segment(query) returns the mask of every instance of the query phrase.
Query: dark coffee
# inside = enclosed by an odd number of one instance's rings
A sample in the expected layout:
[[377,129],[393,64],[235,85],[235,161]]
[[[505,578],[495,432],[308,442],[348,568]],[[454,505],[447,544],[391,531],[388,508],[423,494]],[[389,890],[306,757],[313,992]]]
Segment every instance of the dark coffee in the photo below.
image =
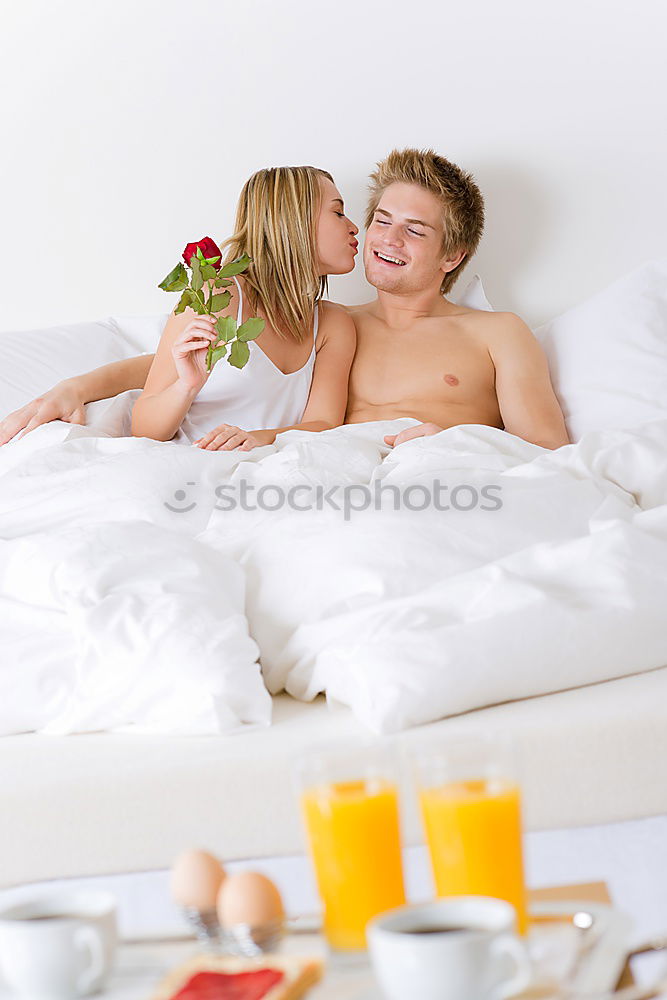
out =
[[453,926],[424,926],[422,927],[418,927],[406,929],[402,932],[408,934],[417,934],[421,935],[428,934],[459,933],[469,930],[469,928],[456,926],[452,927]]

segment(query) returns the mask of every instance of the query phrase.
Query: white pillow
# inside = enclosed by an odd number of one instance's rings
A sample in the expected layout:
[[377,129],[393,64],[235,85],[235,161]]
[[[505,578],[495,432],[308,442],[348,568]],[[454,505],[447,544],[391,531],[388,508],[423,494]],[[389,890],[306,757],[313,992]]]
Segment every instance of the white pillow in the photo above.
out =
[[475,274],[461,292],[455,289],[453,289],[449,297],[455,304],[470,308],[486,311],[493,311],[493,307],[489,303],[484,290],[481,278],[479,274]]
[[170,313],[161,314],[113,316],[109,318],[109,322],[114,325],[122,336],[136,347],[136,354],[154,354],[156,350]]
[[10,412],[23,405],[61,380],[106,364],[137,355],[136,345],[121,333],[118,327],[111,320],[99,321],[56,326],[44,329],[0,333],[0,420]]
[[622,277],[600,292],[533,331],[547,354],[553,384],[561,405],[571,439],[577,441],[588,431],[631,428],[655,419],[667,418],[667,257],[649,261]]

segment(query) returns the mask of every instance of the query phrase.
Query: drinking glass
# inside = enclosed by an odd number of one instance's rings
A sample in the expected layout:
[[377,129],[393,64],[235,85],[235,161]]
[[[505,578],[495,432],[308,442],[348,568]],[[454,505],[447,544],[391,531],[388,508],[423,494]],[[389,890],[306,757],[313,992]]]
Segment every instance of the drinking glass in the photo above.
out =
[[391,753],[384,749],[368,747],[353,754],[325,749],[316,750],[297,763],[296,774],[299,788],[301,808],[320,897],[323,905],[323,930],[330,949],[335,953],[359,953],[366,949],[366,925],[371,918],[405,902],[400,839],[397,769]]
[[505,737],[490,735],[431,743],[413,751],[422,817],[429,850],[437,896],[478,895],[500,898],[509,902],[515,907],[519,934],[527,933],[527,917],[522,842],[521,797],[516,771],[516,755],[511,741]]

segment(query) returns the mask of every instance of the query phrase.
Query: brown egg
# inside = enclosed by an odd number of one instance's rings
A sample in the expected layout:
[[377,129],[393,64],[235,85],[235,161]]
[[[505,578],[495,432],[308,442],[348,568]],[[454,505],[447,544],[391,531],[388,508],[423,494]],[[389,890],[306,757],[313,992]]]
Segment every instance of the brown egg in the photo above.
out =
[[197,849],[191,849],[179,855],[172,866],[170,881],[170,891],[174,902],[183,907],[191,907],[201,911],[215,909],[218,892],[226,877],[223,867],[216,857],[205,851]]
[[217,914],[221,925],[228,928],[238,924],[246,924],[253,928],[259,927],[284,918],[284,909],[279,891],[272,881],[260,873],[251,871],[244,871],[227,877],[220,888],[217,901]]

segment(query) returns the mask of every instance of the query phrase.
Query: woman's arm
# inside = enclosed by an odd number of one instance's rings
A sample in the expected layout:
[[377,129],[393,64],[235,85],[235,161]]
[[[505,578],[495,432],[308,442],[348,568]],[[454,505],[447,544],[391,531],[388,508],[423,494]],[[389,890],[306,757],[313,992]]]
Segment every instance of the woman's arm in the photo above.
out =
[[[218,340],[215,324],[219,317],[235,314],[237,299],[236,290],[230,286],[228,303],[225,309],[210,314],[200,315],[189,307],[179,314],[172,312],[167,321],[145,383],[144,391],[135,402],[132,413],[132,434],[163,441],[172,440],[197,395],[210,376],[206,368],[206,359],[210,342]],[[211,282],[204,282],[205,297],[211,289]]]
[[238,447],[242,450],[273,443],[278,434],[291,429],[304,430],[316,432],[338,426],[343,423],[347,405],[349,373],[356,348],[356,332],[353,320],[343,306],[324,301],[321,305],[321,319],[318,335],[318,346],[311,387],[306,408],[300,423],[277,428],[245,431],[231,425],[220,425],[195,442],[198,447],[214,450],[231,450]]
[[206,370],[206,357],[210,343],[216,339],[215,318],[207,315],[198,316],[189,306],[179,315],[172,313],[165,327],[143,391],[135,403],[132,412],[132,435],[163,441],[171,440],[177,432],[193,401],[210,375]]
[[84,404],[113,396],[130,389],[143,387],[154,356],[143,355],[102,366],[90,372],[63,380],[45,393],[9,414],[0,424],[0,445],[5,444],[21,431],[25,434],[44,423],[57,420],[80,424],[85,424]]

